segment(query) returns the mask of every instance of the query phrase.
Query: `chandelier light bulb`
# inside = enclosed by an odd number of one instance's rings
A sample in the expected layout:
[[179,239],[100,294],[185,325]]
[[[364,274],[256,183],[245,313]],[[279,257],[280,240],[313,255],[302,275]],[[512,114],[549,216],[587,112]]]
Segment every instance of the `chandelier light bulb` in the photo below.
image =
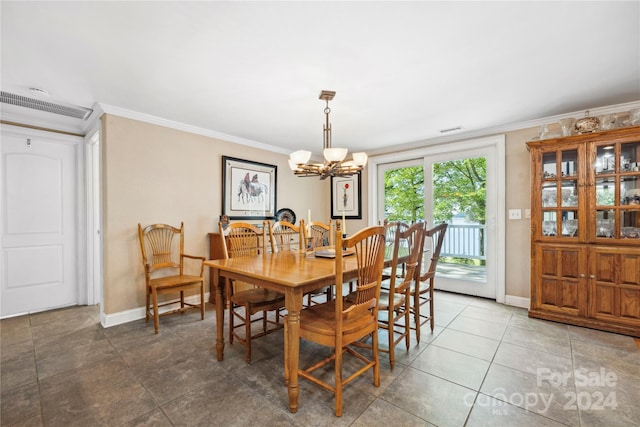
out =
[[290,154],[290,159],[294,164],[298,165],[302,165],[307,164],[311,157],[312,152],[304,150],[303,150],[299,150]]
[[363,152],[358,152],[352,154],[354,164],[360,167],[364,167],[366,165],[368,158],[367,154]]
[[329,162],[341,162],[346,157],[348,150],[345,148],[326,148],[323,152],[325,159]]

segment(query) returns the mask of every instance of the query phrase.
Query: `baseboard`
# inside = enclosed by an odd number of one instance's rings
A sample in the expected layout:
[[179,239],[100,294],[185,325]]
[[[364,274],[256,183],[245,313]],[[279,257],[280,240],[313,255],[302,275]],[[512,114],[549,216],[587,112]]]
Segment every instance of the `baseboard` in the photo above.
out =
[[[107,314],[101,313],[101,325],[106,328],[146,318],[145,317],[145,307],[136,308],[115,313]],[[162,313],[179,308],[179,302],[159,308],[159,312]],[[194,295],[184,299],[190,303],[199,303],[199,295]],[[209,294],[208,291],[205,295],[205,304],[209,299]]]
[[505,304],[509,305],[528,309],[530,306],[530,300],[531,299],[522,297],[507,295],[505,295]]
[[[138,308],[132,309],[110,314],[101,313],[101,323],[104,328],[115,326],[145,318],[145,307],[140,307]],[[505,304],[528,309],[530,306],[530,299],[522,297],[507,295],[505,295]],[[179,307],[179,303],[174,304],[159,308],[161,313],[175,309]],[[187,298],[187,301],[193,303],[197,303],[200,298],[196,295]],[[209,301],[209,293],[205,293],[205,301]]]

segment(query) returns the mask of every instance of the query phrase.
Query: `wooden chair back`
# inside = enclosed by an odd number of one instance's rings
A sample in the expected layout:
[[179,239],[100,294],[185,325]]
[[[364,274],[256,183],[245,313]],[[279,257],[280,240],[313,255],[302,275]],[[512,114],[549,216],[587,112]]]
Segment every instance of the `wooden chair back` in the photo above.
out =
[[149,274],[162,269],[177,270],[180,275],[183,274],[184,230],[184,226],[182,222],[180,228],[177,228],[167,224],[154,224],[144,227],[138,224],[138,233],[144,266],[148,266]]
[[[385,231],[386,235],[385,240],[385,258],[389,260],[392,256],[393,247],[395,240],[396,234],[399,232],[405,231],[411,226],[405,222],[399,221],[390,221],[386,218],[383,222],[383,226],[385,227]],[[391,269],[386,267],[383,271],[383,280],[389,279],[391,275]],[[404,265],[402,265],[401,272],[402,276],[404,273]],[[382,286],[386,287],[386,283]]]
[[326,246],[333,246],[333,241],[332,224],[331,219],[328,224],[316,221],[313,221],[308,224],[308,237],[312,237],[312,247],[316,248]]
[[335,232],[336,272],[335,278],[336,290],[336,295],[343,295],[342,288],[344,282],[343,277],[343,250],[354,250],[357,263],[357,270],[355,295],[352,303],[345,309],[341,298],[336,298],[336,317],[337,325],[341,330],[342,320],[355,316],[363,315],[368,312],[367,316],[371,314],[377,323],[377,303],[379,298],[383,265],[384,261],[385,229],[381,226],[374,226],[363,229],[343,240],[341,226],[339,222]]
[[[227,225],[226,229],[223,229],[221,223],[219,223],[222,248],[225,259],[246,256],[255,256],[261,254],[266,253],[267,229],[265,222],[261,228],[257,227],[256,225],[244,222],[235,222]],[[238,291],[255,288],[254,285],[245,282],[233,280],[230,290],[230,295],[226,295],[227,299],[234,293]]]
[[420,281],[431,280],[435,278],[436,269],[443,243],[448,224],[444,223],[424,231],[424,245],[430,245],[430,251],[425,251],[421,261]]
[[387,246],[393,246],[395,240],[395,236],[397,232],[405,231],[411,226],[405,222],[399,221],[390,221],[386,218],[383,222],[383,226],[385,227],[386,236],[385,241]]
[[269,222],[268,224],[270,245],[272,253],[286,251],[290,251],[295,249],[300,250],[304,249],[305,236],[303,222],[299,227],[287,221],[278,221],[274,223]]
[[227,225],[225,230],[220,222],[219,224],[224,256],[225,259],[233,257],[248,256],[253,256],[264,253],[266,249],[266,224],[261,228],[249,223],[243,222],[235,222]]
[[[332,222],[330,219],[328,224],[316,221],[311,221],[306,227],[303,222],[305,221],[301,220],[301,226],[303,229],[305,236],[305,241],[306,243],[309,237],[311,238],[310,249],[318,248],[333,245],[333,237]],[[329,301],[332,297],[333,286],[328,286],[323,288],[311,291],[305,294],[307,297],[307,306],[312,306],[316,301],[313,299],[317,296],[322,295],[326,296],[326,301]]]
[[[393,251],[391,266],[390,291],[403,292],[417,279],[423,253],[424,231],[424,223],[419,222],[405,228],[401,223],[396,223],[397,230],[395,231]],[[400,257],[407,261],[402,266],[402,272],[398,271]]]

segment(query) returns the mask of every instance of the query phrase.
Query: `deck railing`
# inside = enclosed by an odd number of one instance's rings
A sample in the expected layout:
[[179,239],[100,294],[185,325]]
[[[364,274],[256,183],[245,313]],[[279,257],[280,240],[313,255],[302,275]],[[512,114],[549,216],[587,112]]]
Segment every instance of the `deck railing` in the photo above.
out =
[[466,225],[449,224],[445,236],[440,256],[451,257],[464,258],[486,260],[487,244],[485,234],[486,227],[482,224]]

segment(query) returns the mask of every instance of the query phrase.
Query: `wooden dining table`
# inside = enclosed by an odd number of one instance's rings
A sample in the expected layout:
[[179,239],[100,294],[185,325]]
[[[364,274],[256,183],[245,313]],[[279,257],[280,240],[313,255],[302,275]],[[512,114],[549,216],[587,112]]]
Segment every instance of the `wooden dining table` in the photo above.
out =
[[[299,341],[300,311],[302,310],[304,293],[335,284],[335,259],[319,257],[300,251],[286,251],[275,253],[266,253],[262,255],[205,261],[204,265],[210,267],[215,294],[216,312],[216,344],[217,360],[222,361],[224,357],[224,310],[226,306],[223,295],[229,295],[229,280],[225,281],[225,287],[221,286],[221,277],[249,283],[284,294],[288,326],[288,347],[283,350],[288,353],[290,378],[288,383],[289,409],[292,413],[297,412],[299,392],[298,372],[299,360]],[[357,276],[357,261],[355,256],[345,256],[343,260],[343,283],[351,280]],[[385,266],[391,265],[390,253],[385,258]]]
[[[288,384],[289,410],[293,413],[297,412],[299,391],[298,373],[299,353],[299,322],[303,301],[303,294],[335,283],[335,259],[316,257],[301,251],[287,251],[277,253],[267,253],[262,255],[205,261],[205,265],[210,267],[216,294],[216,348],[218,361],[222,361],[224,356],[224,314],[225,302],[223,298],[223,287],[219,284],[222,277],[249,283],[284,294],[288,326],[288,348],[283,349],[289,354],[289,368],[290,376]],[[347,281],[355,277],[357,272],[357,262],[355,256],[343,258],[343,268],[344,280]],[[228,295],[229,289],[225,289],[225,294]]]

